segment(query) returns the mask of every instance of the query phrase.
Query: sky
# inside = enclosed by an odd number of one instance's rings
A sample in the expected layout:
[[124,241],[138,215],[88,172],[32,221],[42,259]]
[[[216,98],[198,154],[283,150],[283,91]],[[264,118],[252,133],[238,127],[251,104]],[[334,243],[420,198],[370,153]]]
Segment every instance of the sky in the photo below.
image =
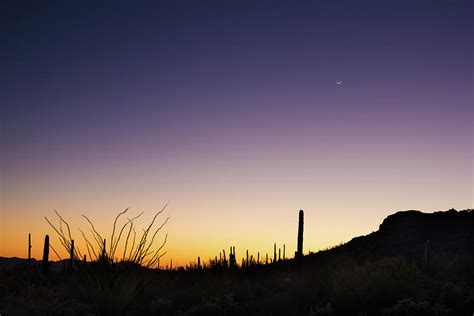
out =
[[167,210],[160,218],[171,217],[160,236],[168,233],[165,261],[173,259],[175,265],[212,257],[234,245],[239,258],[246,251],[272,254],[274,242],[280,247],[285,243],[287,256],[292,256],[296,248],[298,210],[305,210],[304,252],[317,251],[375,231],[386,216],[397,211],[415,209],[430,212],[439,210],[473,208],[473,13],[471,1],[290,1],[266,0],[102,2],[26,1],[2,1],[0,37],[1,103],[0,166],[0,256],[26,257],[28,232],[33,238],[32,256],[41,258],[44,234],[50,234],[53,247],[60,249],[57,237],[43,217],[55,220],[55,209],[69,222],[76,244],[82,243],[79,228],[88,228],[81,215],[86,214],[104,235],[110,234],[116,214],[130,206],[129,216],[145,211],[138,224],[143,226],[168,202]]

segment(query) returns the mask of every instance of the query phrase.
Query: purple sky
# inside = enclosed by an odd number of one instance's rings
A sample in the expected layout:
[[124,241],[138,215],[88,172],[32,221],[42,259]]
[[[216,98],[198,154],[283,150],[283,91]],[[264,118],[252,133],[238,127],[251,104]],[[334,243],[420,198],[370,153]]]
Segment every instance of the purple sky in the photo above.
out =
[[[452,207],[473,208],[473,134],[472,63],[473,13],[471,1],[303,1],[297,5],[290,1],[228,1],[160,1],[134,6],[115,1],[105,5],[49,1],[8,1],[2,4],[1,95],[1,224],[33,216],[38,232],[48,231],[41,217],[58,208],[72,218],[81,212],[111,216],[128,205],[153,211],[168,201],[177,218],[169,228],[182,243],[170,244],[170,253],[186,248],[182,230],[193,231],[187,225],[199,216],[210,220],[199,224],[204,232],[231,219],[246,228],[246,206],[257,205],[263,227],[274,222],[288,230],[286,242],[292,245],[296,227],[292,221],[299,209],[320,211],[314,218],[330,221],[361,216],[362,221],[330,237],[314,235],[313,250],[375,229],[384,216],[401,208],[419,208],[428,211]],[[32,227],[24,225],[12,237],[6,238],[11,229],[4,227],[0,252],[13,255],[12,245]],[[202,243],[194,245],[196,253],[223,238],[223,244],[245,242],[230,233],[227,237],[203,234]],[[289,214],[271,219],[275,210],[286,208]],[[261,242],[270,248],[274,238],[270,236]],[[255,227],[248,235],[266,229]]]

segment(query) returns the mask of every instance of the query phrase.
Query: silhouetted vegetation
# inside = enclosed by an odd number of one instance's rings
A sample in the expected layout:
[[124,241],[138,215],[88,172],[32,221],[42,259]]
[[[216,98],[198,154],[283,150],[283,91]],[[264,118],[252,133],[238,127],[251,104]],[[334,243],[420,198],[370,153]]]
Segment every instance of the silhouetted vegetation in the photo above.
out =
[[235,247],[231,247],[227,257],[225,250],[207,262],[200,258],[184,267],[161,269],[149,269],[131,260],[103,261],[98,259],[73,273],[56,269],[49,271],[48,284],[42,283],[41,265],[33,259],[30,265],[24,261],[0,272],[0,314],[54,314],[143,315],[147,314],[168,315],[240,315],[244,314],[277,315],[472,315],[474,308],[474,254],[472,250],[474,233],[474,211],[468,210],[459,212],[453,211],[425,214],[417,212],[402,212],[389,216],[376,232],[331,249],[293,259],[264,260],[242,251],[243,266],[237,259]]

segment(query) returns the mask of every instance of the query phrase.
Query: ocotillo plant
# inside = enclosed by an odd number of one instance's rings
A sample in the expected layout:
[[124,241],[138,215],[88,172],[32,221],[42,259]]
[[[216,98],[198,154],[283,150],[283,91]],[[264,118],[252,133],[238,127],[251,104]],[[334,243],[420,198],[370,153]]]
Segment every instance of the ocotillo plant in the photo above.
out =
[[296,256],[298,257],[302,257],[303,255],[303,239],[304,219],[304,214],[303,210],[300,210],[299,213],[298,229],[297,246],[297,251]]
[[45,275],[48,271],[49,251],[49,235],[47,235],[45,236],[43,254],[42,267],[42,271]]
[[30,265],[31,261],[31,247],[32,249],[31,242],[31,233],[29,233],[28,236],[28,265]]
[[425,265],[426,269],[429,273],[430,270],[431,262],[431,245],[430,240],[427,240],[425,246]]
[[[113,226],[112,234],[109,243],[109,249],[106,249],[105,240],[95,228],[92,222],[87,216],[83,215],[84,219],[89,223],[91,229],[92,239],[88,238],[85,232],[79,229],[84,239],[86,249],[92,262],[93,260],[106,263],[112,263],[121,240],[124,247],[123,254],[121,260],[150,268],[155,267],[160,257],[167,253],[161,251],[167,242],[167,233],[164,237],[163,243],[156,249],[154,244],[155,238],[167,222],[169,217],[164,220],[161,225],[157,226],[155,222],[158,216],[163,213],[167,205],[166,205],[158,212],[156,212],[149,225],[143,231],[141,237],[136,233],[134,220],[141,216],[143,212],[132,218],[127,218],[125,223],[120,227],[118,226],[119,218],[126,213],[129,209],[119,213],[116,217]],[[45,219],[58,235],[60,243],[66,249],[68,254],[71,252],[71,245],[72,235],[68,224],[56,210],[55,212],[59,219],[59,225],[53,225],[49,219],[45,217]],[[74,261],[79,262],[83,257],[78,246],[74,247]],[[62,224],[66,225],[67,231],[63,231]]]

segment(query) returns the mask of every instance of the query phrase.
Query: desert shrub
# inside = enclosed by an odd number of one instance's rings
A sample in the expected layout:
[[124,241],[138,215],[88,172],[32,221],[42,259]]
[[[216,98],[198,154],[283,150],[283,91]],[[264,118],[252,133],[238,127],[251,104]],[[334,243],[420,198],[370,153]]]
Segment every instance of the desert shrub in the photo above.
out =
[[419,297],[424,294],[419,291],[426,279],[415,264],[408,262],[405,258],[394,257],[392,258],[385,258],[378,261],[348,266],[338,269],[334,274],[332,290],[332,301],[335,305],[338,311],[345,312],[375,311],[383,307],[390,306],[401,299],[407,297]]
[[431,273],[434,278],[443,280],[458,281],[466,282],[470,284],[474,284],[474,257],[470,257],[457,255],[453,254],[439,254],[433,257]]
[[6,295],[6,287],[2,284],[0,284],[0,301],[1,303],[4,299]]
[[330,316],[335,315],[335,311],[331,303],[327,303],[327,304],[315,307],[316,308],[311,308],[310,313],[310,315],[319,316]]
[[201,315],[239,315],[239,305],[235,302],[232,294],[228,293],[218,297],[210,297],[206,299],[203,299],[202,303],[196,306],[194,306],[185,314],[194,316]]
[[125,269],[114,266],[109,266],[99,269],[91,269],[79,272],[75,276],[75,280],[76,290],[80,299],[90,306],[97,315],[123,315],[131,305],[140,301],[143,291],[144,283],[141,270],[135,269]]
[[395,305],[389,308],[384,309],[382,314],[386,316],[410,316],[414,315],[427,316],[440,316],[447,315],[447,309],[443,305],[437,304],[432,304],[425,301],[415,301],[410,298],[405,298],[396,303]]
[[150,305],[150,309],[151,313],[155,315],[166,314],[170,314],[173,310],[173,306],[172,302],[168,299],[164,298],[158,298],[154,300],[153,300]]
[[433,301],[439,302],[439,303],[459,311],[462,311],[462,313],[453,313],[456,314],[466,314],[466,312],[469,316],[474,309],[474,292],[472,288],[467,283],[463,282],[455,282],[448,281],[444,282],[436,282],[434,287],[432,288],[431,299]]

